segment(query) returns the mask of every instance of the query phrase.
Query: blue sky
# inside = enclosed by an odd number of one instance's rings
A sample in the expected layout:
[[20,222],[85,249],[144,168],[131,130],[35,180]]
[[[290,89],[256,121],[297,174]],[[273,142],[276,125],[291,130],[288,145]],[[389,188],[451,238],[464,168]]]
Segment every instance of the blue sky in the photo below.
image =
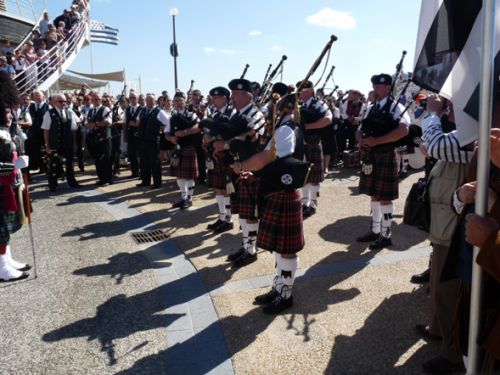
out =
[[[172,41],[172,18],[168,12],[175,6],[179,12],[176,18],[176,34],[180,52],[178,59],[178,77],[180,89],[188,90],[191,79],[195,80],[195,87],[206,93],[212,87],[226,84],[232,79],[240,76],[246,63],[250,65],[246,78],[262,82],[268,65],[276,65],[283,54],[288,55],[283,74],[284,83],[294,83],[304,77],[332,34],[339,37],[333,46],[325,77],[333,64],[335,82],[341,89],[356,88],[366,93],[371,88],[370,75],[382,72],[393,73],[403,50],[407,50],[405,70],[412,70],[420,4],[420,0],[301,0],[256,0],[252,1],[226,0],[179,0],[175,1],[145,0],[141,2],[130,0],[92,0],[91,18],[120,29],[120,45],[93,44],[93,64],[95,73],[125,69],[127,78],[135,86],[140,75],[143,92],[159,93],[164,89],[174,91],[173,59],[168,52]],[[71,69],[90,73],[90,50],[87,48],[80,53]],[[50,0],[47,5],[52,19],[60,14],[70,1]],[[113,85],[113,92],[120,92],[120,85]],[[322,69],[318,70],[312,81],[317,80]],[[326,87],[334,87],[331,80]],[[324,77],[318,86],[323,85]]]

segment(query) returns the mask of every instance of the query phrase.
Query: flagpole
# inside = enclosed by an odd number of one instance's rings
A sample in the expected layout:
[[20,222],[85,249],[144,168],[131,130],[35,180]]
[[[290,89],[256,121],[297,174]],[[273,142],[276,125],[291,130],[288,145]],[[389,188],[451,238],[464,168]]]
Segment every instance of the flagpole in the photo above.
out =
[[93,63],[93,49],[92,45],[93,45],[92,41],[90,39],[90,56],[91,70],[91,74],[94,74]]
[[[490,145],[490,131],[492,119],[492,106],[494,62],[495,30],[495,0],[483,0],[482,54],[481,69],[479,115],[479,137],[476,198],[475,213],[482,217],[486,217],[487,213],[488,187],[489,183]],[[480,373],[481,367],[481,357],[480,348],[477,341],[482,324],[481,320],[482,294],[484,276],[481,267],[475,262],[480,248],[476,246],[473,251],[473,262],[471,292],[467,368],[467,374],[471,375]]]

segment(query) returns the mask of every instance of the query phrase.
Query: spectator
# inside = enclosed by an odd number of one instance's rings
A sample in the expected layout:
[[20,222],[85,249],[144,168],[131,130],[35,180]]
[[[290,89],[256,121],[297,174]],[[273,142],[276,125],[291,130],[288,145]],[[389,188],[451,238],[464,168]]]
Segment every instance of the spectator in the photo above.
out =
[[5,73],[13,79],[15,76],[15,70],[13,66],[7,63],[7,58],[4,56],[0,56],[0,71],[4,72]]
[[11,44],[10,40],[5,40],[4,44],[2,48],[2,55],[6,56],[13,53],[14,49],[11,45]]
[[63,21],[65,25],[70,25],[70,11],[66,9],[64,9],[63,12],[63,14],[59,16],[54,19],[53,24],[56,28],[59,27],[60,22]]
[[42,39],[40,31],[38,29],[34,29],[32,33],[32,41],[35,51],[39,49],[41,42],[45,39]]
[[58,34],[54,26],[55,25],[50,24],[48,32],[44,35],[45,43],[46,41],[46,46],[47,50],[51,50],[57,43],[59,39]]
[[22,54],[20,50],[16,50],[15,55],[13,59],[13,66],[15,70],[16,74],[16,82],[19,84],[24,84],[25,80],[25,72],[27,68],[28,64],[25,55]]
[[40,34],[41,35],[45,36],[46,34],[49,30],[49,26],[51,23],[48,12],[46,10],[43,14],[43,18],[40,20],[38,28],[39,28]]

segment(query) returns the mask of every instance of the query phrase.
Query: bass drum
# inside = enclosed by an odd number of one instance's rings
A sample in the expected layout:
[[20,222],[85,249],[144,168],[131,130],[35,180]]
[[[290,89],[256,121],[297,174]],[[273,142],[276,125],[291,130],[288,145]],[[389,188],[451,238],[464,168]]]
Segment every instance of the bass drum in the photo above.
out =
[[424,155],[418,147],[413,148],[414,152],[412,153],[408,153],[409,165],[411,169],[417,170],[423,168],[425,165],[425,157]]

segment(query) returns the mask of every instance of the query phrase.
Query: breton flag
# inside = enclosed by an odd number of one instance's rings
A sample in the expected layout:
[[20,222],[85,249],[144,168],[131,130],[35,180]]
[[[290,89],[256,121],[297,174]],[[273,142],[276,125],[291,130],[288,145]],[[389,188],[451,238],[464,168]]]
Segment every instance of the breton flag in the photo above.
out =
[[90,31],[90,36],[91,42],[118,45],[119,41],[119,37],[118,34],[119,30],[111,27],[101,22],[91,20]]
[[[457,130],[457,137],[462,147],[478,139],[479,120],[479,87],[482,51],[482,25],[483,13],[481,0],[422,0],[416,47],[413,80],[417,85],[442,95],[453,101]],[[496,0],[495,31],[495,78],[498,82],[500,62],[498,52],[500,48],[500,0]]]

